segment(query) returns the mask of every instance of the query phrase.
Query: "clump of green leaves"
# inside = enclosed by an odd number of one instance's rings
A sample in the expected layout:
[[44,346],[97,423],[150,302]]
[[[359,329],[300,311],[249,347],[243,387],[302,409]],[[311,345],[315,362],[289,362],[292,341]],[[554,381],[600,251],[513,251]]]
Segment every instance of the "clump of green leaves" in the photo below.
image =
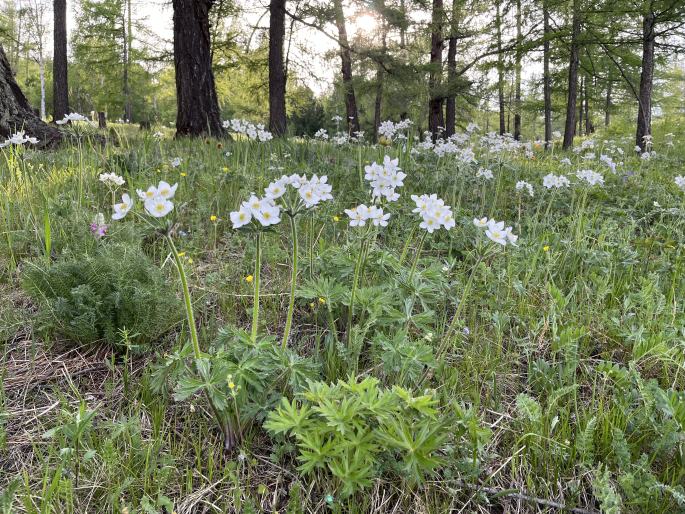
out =
[[23,287],[40,305],[39,321],[43,328],[56,332],[73,341],[81,343],[93,343],[104,341],[114,346],[121,346],[121,334],[124,329],[138,348],[154,341],[180,319],[180,304],[173,291],[166,286],[163,272],[137,247],[125,244],[101,245],[93,255],[71,255],[51,265],[29,264],[23,276]]
[[375,478],[391,472],[413,484],[419,483],[439,468],[443,461],[440,450],[449,433],[445,430],[447,419],[437,411],[437,400],[430,394],[415,397],[409,391],[396,386],[391,389],[380,388],[378,379],[368,377],[361,381],[353,378],[330,385],[320,382],[310,382],[307,388],[292,401],[283,398],[279,407],[269,415],[265,427],[273,434],[285,434],[296,439],[300,472],[318,477],[321,473],[333,475],[342,496],[348,496],[370,485]]

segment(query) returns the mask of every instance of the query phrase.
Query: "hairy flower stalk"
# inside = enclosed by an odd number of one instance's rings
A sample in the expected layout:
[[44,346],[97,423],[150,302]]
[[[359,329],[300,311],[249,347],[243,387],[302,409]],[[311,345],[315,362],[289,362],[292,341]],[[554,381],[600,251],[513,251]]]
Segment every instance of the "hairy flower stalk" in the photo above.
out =
[[414,257],[412,265],[409,276],[409,283],[411,283],[413,277],[416,269],[417,265],[426,237],[428,233],[427,231],[423,231],[417,248],[415,257]]
[[262,232],[258,230],[256,237],[256,248],[254,274],[254,293],[253,308],[251,332],[251,338],[253,342],[256,342],[258,332],[259,314],[260,279],[261,261],[261,244]]
[[298,238],[297,223],[293,214],[289,214],[291,230],[292,250],[291,275],[290,295],[285,327],[282,343],[284,349],[287,345],[292,324],[292,320],[294,311],[295,295],[296,284],[298,269]]

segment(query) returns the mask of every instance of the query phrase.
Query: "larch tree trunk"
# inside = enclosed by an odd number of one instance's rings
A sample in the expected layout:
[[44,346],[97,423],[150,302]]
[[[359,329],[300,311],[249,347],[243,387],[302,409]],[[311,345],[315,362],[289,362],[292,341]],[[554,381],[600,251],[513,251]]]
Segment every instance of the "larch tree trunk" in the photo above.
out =
[[605,127],[609,127],[610,123],[611,110],[612,104],[612,77],[610,73],[607,80],[606,94],[605,105],[605,117],[604,121]]
[[590,97],[589,93],[590,89],[590,77],[586,75],[584,86],[584,112],[585,134],[586,136],[591,134],[594,130],[592,121],[590,117],[590,106],[589,108]]
[[53,4],[54,14],[53,43],[53,121],[62,120],[69,113],[68,88],[67,36],[66,19],[66,0],[54,0]]
[[222,126],[212,67],[209,19],[209,12],[215,0],[173,0],[174,60],[176,76],[177,109],[176,136],[193,136],[208,135],[218,137],[225,136],[225,131]]
[[568,74],[568,87],[566,117],[565,126],[564,137],[562,146],[564,150],[570,149],[573,145],[576,121],[576,111],[578,79],[579,55],[579,41],[581,24],[579,0],[573,0],[572,28],[569,69]]
[[583,96],[584,90],[584,77],[581,77],[580,80],[579,96],[578,107],[578,116],[577,129],[576,133],[579,137],[583,135],[583,116],[584,94]]
[[430,68],[428,85],[429,89],[429,130],[434,141],[437,137],[441,128],[444,128],[443,101],[443,95],[440,89],[440,85],[442,73],[442,57],[444,45],[443,31],[444,15],[444,11],[443,0],[433,0],[431,30]]
[[552,108],[551,85],[550,62],[550,37],[551,31],[550,29],[548,0],[543,0],[543,21],[544,25],[543,62],[543,86],[544,108],[544,131],[545,149],[551,148],[552,134]]
[[269,123],[270,131],[276,136],[281,136],[286,133],[286,84],[287,80],[284,61],[286,0],[271,0],[269,7],[270,18],[269,27],[269,53],[268,57],[269,67]]
[[514,138],[519,141],[521,137],[521,76],[522,46],[523,41],[522,34],[522,25],[521,0],[516,0],[516,37],[515,68],[515,91],[514,106],[515,110],[514,115]]
[[448,43],[447,68],[447,74],[448,88],[446,98],[446,111],[445,128],[446,136],[448,137],[454,134],[456,130],[456,109],[457,77],[456,60],[460,13],[459,8],[459,0],[453,0],[452,7],[452,16],[450,28],[450,35]]
[[[378,141],[378,131],[381,121],[385,70],[382,62],[377,63],[376,78],[376,92],[374,104],[374,115],[373,138],[374,143]],[[379,0],[377,6],[381,16],[381,41],[382,59],[385,55],[387,51],[387,24],[385,18],[385,0]]]
[[17,131],[23,131],[29,136],[36,137],[39,141],[38,146],[42,148],[54,146],[62,140],[61,132],[56,128],[43,122],[30,106],[25,96],[15,81],[12,71],[3,47],[0,44],[0,143]]
[[655,25],[656,20],[653,12],[650,11],[645,14],[643,20],[643,32],[642,39],[643,47],[640,86],[638,97],[638,112],[636,136],[636,145],[640,147],[641,152],[644,152],[647,148],[646,136],[651,136],[651,106],[653,85],[655,42]]
[[334,0],[335,21],[338,33],[339,50],[341,61],[341,70],[345,99],[348,133],[354,133],[360,131],[358,112],[354,89],[352,71],[352,62],[350,49],[346,31],[345,18],[342,4],[342,0]]
[[132,120],[132,106],[130,80],[130,75],[132,56],[132,41],[133,37],[132,26],[132,15],[131,0],[127,0],[126,9],[127,15],[123,18],[122,22],[124,41],[124,59],[123,82],[124,104],[124,117],[128,123]]
[[502,135],[506,132],[505,111],[504,77],[504,57],[502,45],[502,27],[501,4],[501,0],[497,0],[496,7],[496,19],[498,59],[497,60],[498,86],[499,127],[499,134]]

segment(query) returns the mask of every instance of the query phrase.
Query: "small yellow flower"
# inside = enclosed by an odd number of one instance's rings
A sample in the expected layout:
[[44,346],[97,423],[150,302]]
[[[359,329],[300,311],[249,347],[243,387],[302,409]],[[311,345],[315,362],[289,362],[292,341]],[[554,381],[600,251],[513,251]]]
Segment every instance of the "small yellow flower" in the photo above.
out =
[[550,246],[546,245],[543,247],[543,251],[546,252],[548,252],[550,250]]
[[310,308],[314,309],[315,307],[315,303],[313,302],[310,303]]
[[193,264],[193,260],[192,258],[188,258],[188,262],[189,264]]
[[178,253],[179,257],[184,257],[186,254],[186,252],[180,252]]
[[249,275],[245,277],[245,281],[248,283],[252,283],[254,279],[253,275],[249,274],[251,275]]
[[226,173],[230,172],[229,171],[229,168],[226,166],[223,167],[223,172]]
[[333,216],[333,218],[332,218],[335,223],[339,222],[340,220],[339,216],[335,215],[337,216]]
[[229,389],[233,390],[234,388],[235,390],[235,383],[233,381],[229,381],[228,384]]
[[210,217],[210,221],[212,222],[216,222],[218,218],[217,217],[216,215],[211,215]]
[[326,303],[326,301],[323,297],[319,297],[318,300],[319,304],[323,304],[322,305]]
[[180,175],[182,177],[186,177],[187,175],[187,173],[185,172],[181,172]]

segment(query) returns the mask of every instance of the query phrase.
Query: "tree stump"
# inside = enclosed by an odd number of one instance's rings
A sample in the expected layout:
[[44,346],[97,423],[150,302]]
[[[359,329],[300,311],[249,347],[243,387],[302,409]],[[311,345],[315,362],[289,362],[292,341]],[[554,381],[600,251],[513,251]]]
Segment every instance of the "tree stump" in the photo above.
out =
[[35,137],[39,140],[38,147],[43,148],[54,146],[62,140],[62,134],[58,129],[43,122],[30,106],[25,96],[15,81],[3,47],[0,44],[0,140],[10,137],[14,132],[25,131],[27,135]]
[[106,117],[105,112],[100,111],[99,113],[98,111],[98,123],[99,129],[105,129],[107,128]]

